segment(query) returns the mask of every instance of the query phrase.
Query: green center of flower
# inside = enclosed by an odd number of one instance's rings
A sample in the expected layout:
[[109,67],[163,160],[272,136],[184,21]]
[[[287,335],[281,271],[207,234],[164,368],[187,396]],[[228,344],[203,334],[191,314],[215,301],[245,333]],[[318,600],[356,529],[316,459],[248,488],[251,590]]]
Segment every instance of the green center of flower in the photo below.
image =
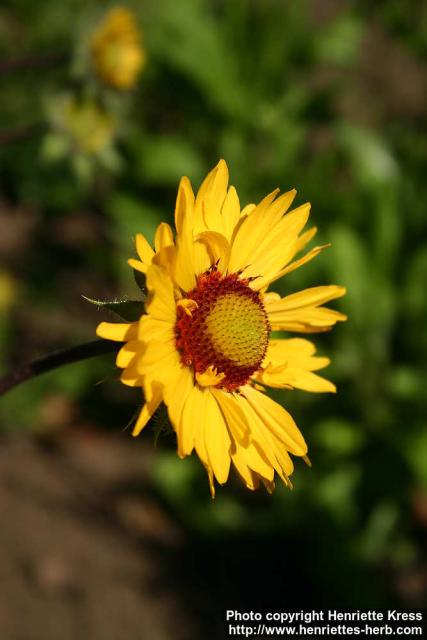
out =
[[263,357],[268,336],[266,329],[266,321],[265,312],[258,301],[238,293],[233,292],[220,295],[206,316],[204,326],[214,349],[221,357],[241,366],[252,366],[258,363],[259,359]]
[[182,356],[183,363],[194,368],[196,373],[203,373],[211,367],[225,376],[218,385],[227,390],[232,391],[247,383],[250,377],[260,366],[267,348],[270,327],[259,293],[250,289],[248,280],[241,280],[237,274],[223,276],[213,268],[198,278],[196,287],[186,295],[186,299],[196,302],[190,314],[180,309],[176,326],[176,344]]

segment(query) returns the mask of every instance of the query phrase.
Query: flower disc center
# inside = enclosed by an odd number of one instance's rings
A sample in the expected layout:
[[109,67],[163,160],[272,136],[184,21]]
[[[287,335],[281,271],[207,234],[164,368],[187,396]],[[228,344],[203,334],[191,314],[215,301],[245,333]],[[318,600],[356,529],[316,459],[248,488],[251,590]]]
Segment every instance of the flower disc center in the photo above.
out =
[[197,306],[190,315],[180,311],[176,327],[177,346],[182,355],[182,362],[187,365],[192,365],[197,373],[202,373],[212,366],[225,376],[219,386],[231,391],[246,383],[251,375],[259,368],[266,352],[270,328],[265,310],[258,292],[253,291],[248,285],[248,280],[240,280],[236,273],[224,277],[214,268],[199,277],[195,288],[187,294],[186,298],[196,302]]
[[216,352],[236,365],[247,366],[255,365],[264,354],[266,336],[265,313],[257,301],[238,292],[230,292],[219,296],[205,318],[204,325],[206,331]]

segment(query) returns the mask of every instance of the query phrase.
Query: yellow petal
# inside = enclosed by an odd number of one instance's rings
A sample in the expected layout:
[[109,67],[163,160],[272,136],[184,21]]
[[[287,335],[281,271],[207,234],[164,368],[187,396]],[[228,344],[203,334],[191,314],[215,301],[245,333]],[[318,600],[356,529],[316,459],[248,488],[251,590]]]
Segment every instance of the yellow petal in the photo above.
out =
[[308,358],[313,355],[316,351],[315,345],[311,342],[302,338],[292,338],[290,339],[271,339],[269,342],[264,362],[265,364],[272,363],[274,366],[282,364],[290,358],[294,359],[299,357]]
[[302,257],[292,262],[278,272],[267,277],[262,277],[255,281],[249,286],[255,290],[259,290],[264,288],[273,282],[279,279],[285,275],[295,270],[313,259],[323,250],[330,247],[330,243],[315,247]]
[[247,421],[244,413],[233,394],[212,387],[211,392],[218,404],[228,426],[233,436],[239,444],[248,445],[249,443],[250,428]]
[[292,294],[280,299],[280,301],[272,302],[268,305],[268,310],[272,312],[276,310],[279,311],[287,311],[314,306],[318,306],[337,298],[344,296],[347,293],[345,287],[333,285],[323,286],[314,287]]
[[235,451],[232,455],[232,461],[235,467],[245,484],[248,489],[253,490],[257,488],[259,484],[258,479],[258,475],[249,468],[245,458],[243,450],[238,446]]
[[139,341],[133,340],[134,341],[127,342],[120,350],[117,355],[116,359],[116,363],[117,367],[122,368],[129,366],[134,359],[137,354],[143,350],[143,345]]
[[336,392],[335,384],[311,372],[313,372],[328,366],[330,362],[328,358],[315,356],[315,346],[307,340],[298,338],[283,340],[270,340],[265,358],[263,362],[263,369],[255,375],[255,379],[269,386],[277,388],[297,388],[312,392]]
[[336,393],[336,387],[333,383],[319,375],[313,373],[313,372],[301,370],[302,371],[295,372],[293,386],[302,390],[315,393]]
[[187,177],[183,177],[180,182],[177,195],[175,211],[175,226],[178,233],[181,233],[185,217],[189,215],[191,217],[194,204],[194,196],[190,182]]
[[190,298],[184,298],[177,301],[176,306],[184,311],[187,316],[191,317],[193,313],[198,307],[199,306],[196,301]]
[[264,478],[272,480],[274,476],[274,468],[266,458],[263,449],[257,447],[254,443],[250,443],[247,447],[237,447],[244,454],[244,459],[249,468]]
[[198,435],[198,445],[201,452],[198,452],[200,458],[207,466],[208,460],[205,451],[204,438],[200,436],[200,432],[204,429],[205,413],[204,391],[195,385],[193,385],[188,394],[186,400],[183,404],[182,412],[177,431],[178,453],[181,458],[191,453],[195,445],[196,439],[196,435]]
[[149,402],[146,402],[140,413],[132,433],[134,437],[138,436],[147,423],[159,406],[162,399],[162,395],[160,386],[156,386]]
[[230,246],[224,235],[214,231],[206,231],[199,234],[197,240],[205,244],[210,255],[210,260],[211,264],[216,264],[221,272],[225,273],[228,267],[230,255]]
[[265,298],[264,303],[271,326],[275,329],[292,331],[311,332],[327,330],[338,321],[346,320],[346,316],[340,312],[319,306],[323,303],[342,296],[346,291],[344,287],[331,285],[311,288],[279,299]]
[[310,307],[286,312],[276,312],[268,313],[269,320],[273,330],[298,331],[296,332],[310,333],[328,330],[337,322],[346,320],[347,316],[337,311],[324,307],[316,308]]
[[236,189],[232,186],[230,186],[224,201],[222,209],[222,220],[223,232],[228,242],[232,241],[235,228],[240,218],[240,203]]
[[146,239],[143,234],[136,234],[136,248],[138,255],[142,262],[147,263],[145,264],[150,264],[152,259],[154,255],[154,251]]
[[305,391],[317,393],[331,392],[332,393],[336,392],[336,388],[333,383],[307,369],[294,367],[280,371],[268,368],[257,375],[256,379],[268,386],[275,388],[297,388]]
[[[249,278],[262,276],[261,280],[264,282],[272,278],[290,262],[298,250],[299,244],[298,235],[307,222],[311,206],[307,203],[288,213],[283,215],[291,203],[295,195],[295,189],[278,198],[269,205],[261,218],[258,209],[249,217],[252,224],[257,218],[257,225],[253,225],[252,238],[248,240],[246,248],[246,256],[240,256],[245,266],[241,277]],[[243,224],[236,237],[236,243],[233,243],[232,255],[234,256],[239,235],[243,229]],[[263,285],[257,284],[258,289]],[[232,267],[235,264],[231,260]]]
[[194,288],[196,281],[195,272],[193,262],[193,240],[192,235],[187,238],[187,234],[177,238],[177,254],[174,269],[174,279],[183,291],[189,291]]
[[256,208],[257,205],[253,203],[250,203],[244,207],[243,208],[241,211],[240,215],[240,219],[242,220],[252,213]]
[[262,300],[265,307],[270,303],[281,299],[281,295],[276,292],[272,291],[269,291],[262,294]]
[[230,455],[231,441],[223,416],[214,398],[208,389],[204,394],[206,418],[204,433],[206,449],[210,465],[218,482],[222,484],[226,482],[228,477],[231,459]]
[[[194,383],[192,371],[187,367],[182,367],[175,385],[164,388],[164,399],[168,409],[170,421],[176,432],[178,432],[180,428],[182,413],[187,398],[194,387]],[[181,450],[180,455],[185,455]]]
[[154,257],[151,263],[163,267],[170,273],[173,274],[174,267],[176,260],[176,255],[177,251],[176,247],[172,244],[159,249],[159,250]]
[[167,272],[162,268],[152,264],[147,271],[147,286],[150,292],[149,299],[146,305],[147,310],[151,316],[157,319],[173,323],[176,321],[176,307],[174,293],[173,283]]
[[196,276],[201,274],[208,270],[212,263],[211,256],[207,245],[201,242],[194,241],[192,247],[192,256],[193,272]]
[[[274,432],[257,413],[253,408],[244,395],[236,397],[239,403],[246,416],[251,432],[251,442],[249,448],[242,447],[246,455],[249,466],[263,477],[271,481],[275,471],[283,478],[289,465],[286,460],[285,452],[285,447],[283,439],[277,438]],[[286,468],[282,467],[286,462]]]
[[[297,193],[295,189],[291,189],[291,190],[283,194],[277,198],[270,206],[267,213],[269,222],[272,226],[279,221],[289,208],[295,198],[296,194]],[[294,213],[295,211],[290,213]]]
[[195,377],[198,384],[203,387],[214,386],[220,383],[224,379],[225,375],[224,373],[218,373],[211,365],[205,372],[201,373],[196,373]]
[[295,455],[300,456],[307,454],[307,446],[301,433],[295,423],[291,415],[280,405],[264,394],[247,385],[241,390],[251,406],[270,430],[280,439],[285,443],[288,450]]
[[206,271],[212,264],[208,249],[205,245],[199,242],[195,242],[194,235],[194,226],[188,218],[186,218],[183,225],[182,234],[177,239],[177,253],[174,268],[174,277],[179,286],[185,291],[189,291],[195,286],[196,280],[196,276]]
[[139,374],[135,363],[130,365],[123,370],[120,377],[121,382],[127,386],[134,387],[143,387],[143,377]]
[[157,253],[166,247],[173,245],[174,242],[173,232],[169,224],[164,223],[160,223],[157,227],[155,235],[155,248]]
[[203,182],[197,194],[196,201],[196,205],[201,205],[202,200],[209,203],[217,203],[220,209],[225,199],[227,189],[229,176],[227,164],[222,158],[213,170],[208,175]]
[[182,367],[179,354],[175,348],[174,341],[162,342],[157,342],[153,340],[148,343],[145,350],[138,360],[137,365],[137,370],[140,375],[144,377],[144,388],[146,397],[148,397],[150,392],[150,385],[154,382],[161,382],[165,387],[176,384],[176,381],[180,374]]
[[145,343],[153,340],[161,342],[169,342],[173,340],[174,336],[173,329],[175,324],[154,318],[149,315],[143,315],[139,321],[138,332],[138,340]]
[[140,272],[145,274],[147,270],[148,266],[146,263],[139,261],[135,259],[130,259],[127,261],[130,267]]
[[137,336],[137,323],[115,323],[101,322],[96,329],[96,333],[99,337],[114,341],[122,342],[135,339]]
[[279,190],[277,189],[268,195],[255,207],[250,215],[245,218],[239,227],[231,249],[230,263],[229,268],[231,272],[236,272],[250,264],[252,255],[257,246],[264,237],[268,230],[268,224],[264,223],[263,219],[270,205],[276,196]]
[[298,239],[295,247],[296,253],[297,253],[303,249],[304,249],[307,244],[311,241],[316,234],[317,232],[317,227],[313,227],[302,234]]

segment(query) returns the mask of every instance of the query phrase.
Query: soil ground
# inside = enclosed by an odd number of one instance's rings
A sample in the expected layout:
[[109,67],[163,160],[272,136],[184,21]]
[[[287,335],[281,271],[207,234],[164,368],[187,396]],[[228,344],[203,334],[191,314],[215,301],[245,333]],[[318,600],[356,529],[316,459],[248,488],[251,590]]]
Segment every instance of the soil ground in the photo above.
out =
[[150,457],[149,451],[123,438],[88,434],[82,438],[69,437],[59,447],[44,446],[28,440],[2,441],[0,449],[0,640],[95,640],[188,639],[200,637],[189,618],[183,611],[177,596],[179,590],[174,569],[169,576],[164,566],[159,566],[159,558],[179,553],[180,533],[176,525],[144,489]]

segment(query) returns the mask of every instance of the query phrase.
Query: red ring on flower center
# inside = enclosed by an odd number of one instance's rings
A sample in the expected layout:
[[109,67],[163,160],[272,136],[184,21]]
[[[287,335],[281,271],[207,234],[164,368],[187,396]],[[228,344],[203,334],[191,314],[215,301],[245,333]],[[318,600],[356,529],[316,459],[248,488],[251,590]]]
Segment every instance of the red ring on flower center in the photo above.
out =
[[247,383],[251,375],[259,369],[266,352],[270,328],[266,312],[259,294],[248,286],[249,280],[239,278],[238,274],[231,274],[223,277],[216,267],[212,268],[198,277],[196,287],[185,295],[186,299],[194,300],[198,305],[189,316],[182,307],[178,307],[178,319],[175,327],[176,345],[181,354],[181,363],[194,368],[195,373],[204,373],[210,366],[225,376],[218,386],[231,392]]

